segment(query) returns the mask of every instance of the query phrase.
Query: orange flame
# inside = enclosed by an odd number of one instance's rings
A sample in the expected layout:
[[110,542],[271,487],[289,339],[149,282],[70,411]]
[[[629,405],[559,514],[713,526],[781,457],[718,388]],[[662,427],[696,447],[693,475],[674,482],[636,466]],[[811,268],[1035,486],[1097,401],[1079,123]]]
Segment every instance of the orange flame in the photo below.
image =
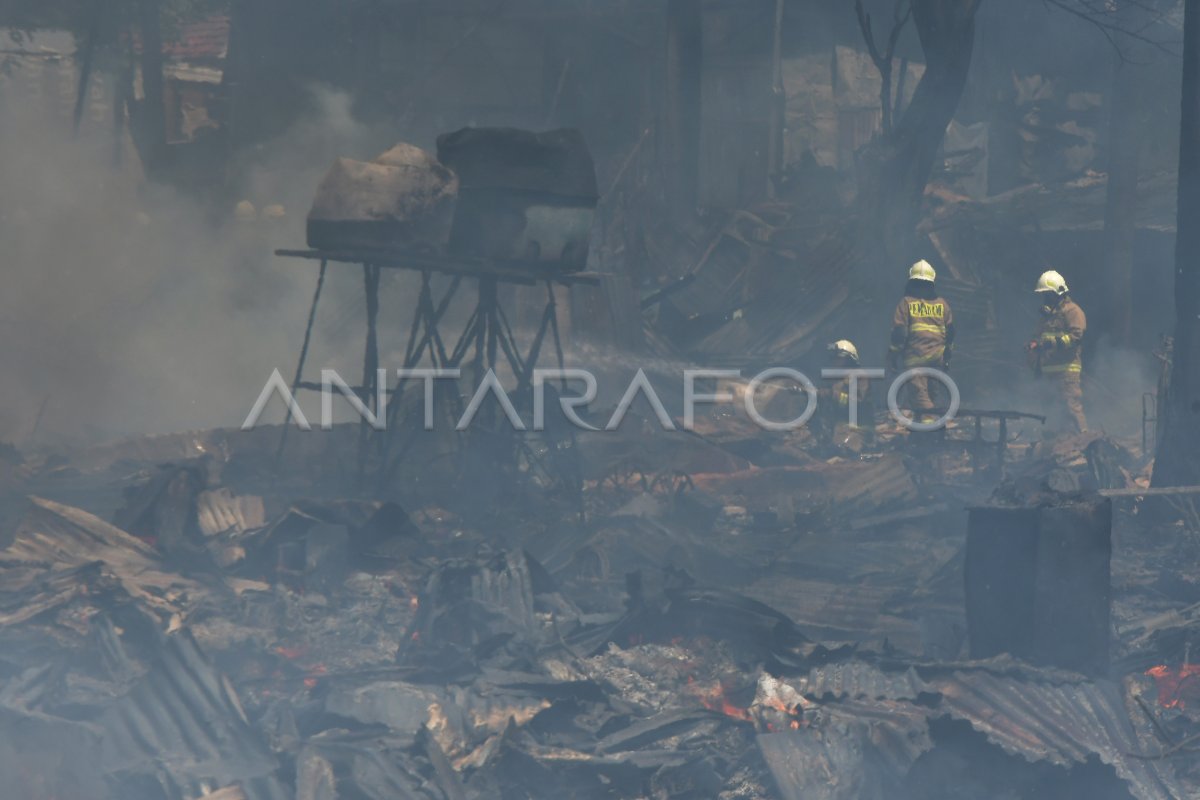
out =
[[699,686],[689,677],[688,682],[691,691],[705,708],[722,713],[726,716],[741,721],[752,722],[753,718],[749,710],[738,706],[732,703],[727,696],[725,688],[719,681],[708,687]]
[[1156,684],[1159,705],[1165,708],[1184,709],[1190,704],[1194,707],[1200,706],[1200,664],[1184,664],[1178,670],[1162,664],[1146,670],[1145,674],[1153,678]]

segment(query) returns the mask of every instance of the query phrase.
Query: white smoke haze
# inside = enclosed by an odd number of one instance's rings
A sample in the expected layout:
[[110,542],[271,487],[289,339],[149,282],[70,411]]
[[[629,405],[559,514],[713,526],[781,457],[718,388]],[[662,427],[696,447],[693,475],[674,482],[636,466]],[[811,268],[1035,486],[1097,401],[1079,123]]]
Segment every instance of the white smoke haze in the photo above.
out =
[[[247,223],[232,219],[233,199],[215,214],[196,200],[142,178],[135,153],[127,145],[123,167],[114,168],[110,131],[88,131],[73,140],[69,121],[11,97],[0,96],[0,183],[4,188],[0,219],[5,290],[0,297],[0,326],[5,344],[0,349],[0,439],[27,444],[44,403],[37,442],[96,441],[123,435],[238,425],[269,373],[277,367],[291,377],[317,272],[315,263],[271,257],[275,247],[304,247],[304,216],[319,178],[336,155],[369,158],[385,148],[389,137],[371,133],[352,119],[348,98],[327,90],[314,90],[313,112],[280,139],[243,156],[237,168],[246,188],[242,194],[258,208],[280,203],[287,213],[282,220]],[[361,353],[362,277],[353,267],[331,267],[311,362],[357,376],[361,357],[337,357],[338,352]],[[341,347],[349,337],[357,347]]]
[[[1112,436],[1126,438],[1140,437],[1142,432],[1142,410],[1143,396],[1156,392],[1158,377],[1158,363],[1152,355],[1130,349],[1102,346],[1097,348],[1084,379],[1085,408],[1091,428],[1103,431]],[[1153,400],[1148,398],[1149,413],[1153,414]],[[1152,427],[1147,433],[1153,437]]]
[[[86,128],[78,141],[71,136],[69,120],[0,94],[0,179],[5,190],[0,205],[0,228],[6,291],[0,297],[0,330],[6,335],[0,353],[0,439],[26,445],[37,423],[37,443],[105,440],[126,435],[239,425],[274,368],[291,379],[316,278],[317,263],[272,257],[273,248],[304,246],[304,219],[318,181],[336,156],[369,159],[401,140],[432,146],[422,133],[368,126],[355,119],[348,94],[314,87],[307,114],[278,139],[239,154],[231,169],[242,188],[215,212],[196,199],[145,181],[128,143],[122,168],[113,167],[111,131]],[[356,265],[330,264],[306,373],[311,378],[330,367],[354,384],[360,374],[364,322],[361,272]],[[1140,436],[1142,393],[1155,389],[1156,365],[1144,355],[1104,348],[1089,361],[1084,398],[1092,427],[1120,436]],[[385,270],[381,285],[380,366],[398,367],[416,285],[411,275]],[[962,386],[967,405],[1036,411],[1043,406],[1039,385],[1026,374],[1001,397],[974,398],[971,385]],[[276,203],[286,210],[282,220],[236,221],[231,207],[243,197],[259,210]],[[573,365],[596,369],[615,357],[607,352]],[[272,403],[263,421],[280,421],[284,405]],[[304,395],[299,401],[316,419],[320,403]],[[342,407],[338,419],[351,418]]]

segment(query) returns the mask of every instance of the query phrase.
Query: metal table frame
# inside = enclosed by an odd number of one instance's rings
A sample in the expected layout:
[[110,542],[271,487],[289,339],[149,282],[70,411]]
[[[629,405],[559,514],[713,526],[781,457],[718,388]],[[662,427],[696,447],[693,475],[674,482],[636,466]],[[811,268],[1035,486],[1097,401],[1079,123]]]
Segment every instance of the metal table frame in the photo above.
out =
[[[517,392],[530,386],[547,334],[553,338],[558,367],[565,367],[553,286],[598,285],[601,275],[587,272],[567,272],[534,264],[492,261],[484,258],[452,257],[405,251],[305,250],[275,250],[276,256],[318,261],[320,267],[292,385],[293,394],[300,390],[320,391],[323,385],[302,380],[315,322],[329,263],[361,264],[365,293],[366,327],[362,384],[351,388],[368,409],[378,414],[377,399],[379,288],[382,269],[402,269],[421,273],[421,282],[405,352],[403,369],[415,369],[427,359],[433,368],[456,369],[469,363],[477,381],[500,364],[502,357],[518,380]],[[546,286],[547,300],[536,336],[523,353],[498,297],[500,284],[532,286],[540,283]],[[380,438],[378,454],[380,489],[394,474],[417,435],[414,429],[393,452],[394,429],[401,403],[389,401],[386,434]],[[447,311],[465,281],[476,283],[476,299],[473,312],[449,349],[440,329]],[[365,476],[369,454],[368,423],[364,418],[360,424],[358,459],[359,479]],[[555,471],[579,494],[583,482],[577,462],[573,466],[558,464]],[[435,301],[431,278],[436,274],[452,279],[444,294]],[[289,408],[276,453],[277,462],[284,454],[291,417]],[[405,389],[408,380],[400,377],[387,394],[397,400]],[[574,453],[574,431],[570,431],[571,449]],[[526,447],[526,456],[533,458],[533,452]]]

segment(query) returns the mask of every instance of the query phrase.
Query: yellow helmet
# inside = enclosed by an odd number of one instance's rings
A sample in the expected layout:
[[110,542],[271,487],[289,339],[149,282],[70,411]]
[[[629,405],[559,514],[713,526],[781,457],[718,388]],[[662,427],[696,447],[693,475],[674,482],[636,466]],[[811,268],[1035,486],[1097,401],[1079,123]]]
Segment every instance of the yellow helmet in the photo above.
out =
[[1052,292],[1058,295],[1065,295],[1068,291],[1068,286],[1063,277],[1056,271],[1051,270],[1045,272],[1040,276],[1034,289],[1035,293]]
[[909,280],[918,280],[934,282],[936,278],[936,274],[932,265],[927,261],[923,259],[913,264],[909,271]]
[[853,343],[848,340],[839,340],[828,345],[828,349],[839,356],[848,357],[857,363],[859,360],[859,355],[857,349]]

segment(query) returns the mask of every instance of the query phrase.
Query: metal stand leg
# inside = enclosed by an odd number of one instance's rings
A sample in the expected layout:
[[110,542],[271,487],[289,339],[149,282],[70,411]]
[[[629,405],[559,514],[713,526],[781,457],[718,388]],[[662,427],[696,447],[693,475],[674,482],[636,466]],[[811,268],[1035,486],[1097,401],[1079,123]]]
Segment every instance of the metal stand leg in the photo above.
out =
[[[364,350],[363,378],[360,384],[362,401],[366,407],[377,415],[384,413],[377,400],[378,378],[378,360],[377,323],[379,304],[378,296],[380,277],[380,268],[369,264],[363,264],[363,269],[366,311],[366,336]],[[360,423],[358,450],[358,480],[361,484],[366,470],[369,424],[365,417]]]
[[[322,291],[327,269],[327,260],[321,260],[317,283],[310,309],[302,345],[291,389],[293,398],[296,393],[303,374],[303,370],[310,344],[317,308]],[[289,403],[288,411],[284,422],[278,447],[275,456],[276,466],[280,463],[286,443],[288,431],[292,419],[291,406]]]
[[[570,456],[566,461],[562,474],[566,489],[573,494],[581,523],[585,520],[585,509],[583,503],[583,480],[581,464],[579,458],[576,433],[574,427],[569,427],[569,444]],[[557,361],[560,369],[565,369],[564,354],[557,321],[557,306],[554,296],[552,283],[547,282],[549,319],[555,345]],[[565,390],[567,385],[564,377],[560,386]]]
[[[418,368],[427,353],[433,368],[456,368],[466,348],[463,343],[474,328],[474,315],[470,320],[463,337],[456,345],[453,354],[448,355],[438,327],[463,281],[457,275],[438,304],[434,305],[431,284],[431,274],[425,270],[422,274],[422,285],[410,330],[403,368],[409,370]],[[387,422],[387,432],[381,439],[379,458],[381,491],[391,477],[416,437],[419,428],[411,428],[393,458],[391,450],[399,419],[403,394],[409,383],[409,378],[400,377],[391,393]],[[455,394],[455,407],[459,403]]]
[[[506,274],[489,266],[435,259],[433,266],[386,259],[384,265],[422,272],[422,285],[405,349],[404,367],[411,371],[428,359],[434,368],[473,370],[477,387],[487,371],[498,369],[501,357],[507,362],[517,382],[517,391],[523,400],[529,396],[536,366],[548,334],[553,336],[559,369],[565,368],[554,290],[554,284],[584,282],[577,276]],[[409,379],[400,378],[384,399],[379,368],[378,321],[382,267],[373,256],[365,254],[364,260],[353,260],[362,266],[367,317],[362,382],[353,390],[365,408],[377,418],[384,418],[388,432],[372,440],[368,433],[372,423],[363,418],[359,428],[357,472],[360,483],[370,470],[376,469],[379,491],[383,493],[423,426],[409,427],[397,453],[395,437]],[[558,484],[575,495],[582,516],[582,471],[578,460],[576,432],[568,426],[544,436],[549,452],[515,430],[510,436],[490,405],[471,438],[484,446],[471,450],[480,458],[473,465],[509,481],[538,480]],[[543,280],[547,287],[547,303],[537,334],[527,353],[523,350],[499,300],[499,283],[533,285]],[[464,278],[477,281],[476,307],[450,351],[438,330]],[[325,391],[322,383],[304,382],[303,378],[329,259],[321,256],[319,275],[291,388],[293,395],[299,390]],[[454,280],[440,301],[435,304],[430,280],[434,273],[451,275]],[[292,416],[290,407],[276,454],[277,465],[282,461]],[[458,392],[451,392],[452,407],[461,415],[463,402]],[[498,484],[499,491],[508,491],[511,486]],[[276,251],[281,255],[292,255],[292,251]]]

